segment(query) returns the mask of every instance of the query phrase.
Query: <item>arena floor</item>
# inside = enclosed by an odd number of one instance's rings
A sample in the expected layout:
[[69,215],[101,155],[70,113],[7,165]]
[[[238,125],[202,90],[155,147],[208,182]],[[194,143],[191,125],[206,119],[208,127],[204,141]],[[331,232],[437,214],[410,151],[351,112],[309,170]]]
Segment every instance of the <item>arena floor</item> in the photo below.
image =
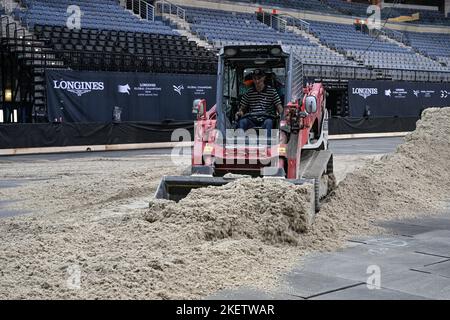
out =
[[[221,242],[201,243],[193,250],[199,253],[193,256],[180,240],[180,248],[173,249],[165,242],[176,241],[163,227],[147,230],[142,222],[134,219],[147,210],[149,202],[162,175],[180,173],[189,163],[189,157],[176,157],[177,163],[170,162],[170,149],[120,152],[32,155],[0,158],[0,218],[2,259],[0,270],[1,298],[124,298],[163,299],[184,298],[229,299],[333,299],[450,298],[450,281],[447,276],[450,248],[444,240],[450,234],[450,212],[445,216],[384,223],[388,235],[356,237],[342,245],[346,249],[325,253],[288,250],[285,263],[275,258],[284,248],[259,244],[257,250],[265,250],[267,258],[256,257],[252,247],[254,243]],[[334,140],[329,143],[335,155],[336,180],[341,181],[357,168],[394,151],[404,138]],[[368,290],[366,281],[369,276],[366,269],[374,264],[382,269],[380,290]],[[80,273],[82,281],[74,289],[68,286],[74,270]],[[241,267],[219,275],[230,263]],[[252,276],[242,277],[247,268],[252,268]],[[256,261],[262,265],[257,271],[252,265]],[[216,262],[208,261],[212,255]],[[155,236],[152,232],[164,234]]]

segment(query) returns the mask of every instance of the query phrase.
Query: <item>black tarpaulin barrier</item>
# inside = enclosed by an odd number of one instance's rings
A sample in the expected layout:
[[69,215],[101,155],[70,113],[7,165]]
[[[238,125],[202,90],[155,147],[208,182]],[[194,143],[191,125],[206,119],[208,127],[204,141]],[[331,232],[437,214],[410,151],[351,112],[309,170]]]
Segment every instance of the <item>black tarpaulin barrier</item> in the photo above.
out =
[[89,145],[103,145],[120,144],[145,143],[170,142],[174,130],[179,129],[185,129],[189,131],[192,137],[193,131],[193,122],[154,123],[138,122],[132,123],[57,123],[35,124],[6,124],[0,125],[0,149],[26,148],[41,147],[55,147]]
[[414,131],[416,127],[416,122],[420,119],[417,117],[400,118],[398,117],[385,117],[381,118],[331,118],[329,121],[329,133],[334,135],[345,134],[377,133],[396,132],[407,132]]
[[[187,129],[193,138],[194,122],[164,122],[160,123],[140,122],[100,123],[56,123],[34,124],[0,124],[0,149],[30,148],[37,147],[56,147],[90,145],[100,145],[167,142],[172,142],[172,133],[177,129]],[[329,133],[334,135],[341,134],[376,133],[414,131],[418,118],[414,117],[408,118],[385,118],[331,118],[329,124]]]

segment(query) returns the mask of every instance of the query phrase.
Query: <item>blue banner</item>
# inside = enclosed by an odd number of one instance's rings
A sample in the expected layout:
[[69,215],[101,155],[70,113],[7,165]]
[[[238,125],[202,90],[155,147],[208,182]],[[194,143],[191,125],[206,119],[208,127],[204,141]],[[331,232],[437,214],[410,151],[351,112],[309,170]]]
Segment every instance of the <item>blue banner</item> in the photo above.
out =
[[450,83],[412,82],[378,81],[349,81],[348,93],[349,101],[350,117],[359,118],[366,116],[375,117],[419,117],[423,109],[431,107],[441,107],[450,106]]
[[215,104],[216,92],[216,76],[210,75],[126,73],[120,72],[96,72],[61,70],[46,70],[48,121],[69,122],[101,122],[124,121],[150,121],[154,122],[175,121],[186,121],[195,120],[192,111],[192,102],[196,99],[207,99],[208,109]]

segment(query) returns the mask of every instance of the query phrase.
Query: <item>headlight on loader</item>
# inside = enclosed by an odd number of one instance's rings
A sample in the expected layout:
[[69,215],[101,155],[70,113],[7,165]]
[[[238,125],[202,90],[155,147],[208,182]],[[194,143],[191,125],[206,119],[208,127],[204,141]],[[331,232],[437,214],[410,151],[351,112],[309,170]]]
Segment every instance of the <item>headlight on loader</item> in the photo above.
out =
[[206,146],[204,148],[203,153],[206,154],[212,154],[214,147],[212,145],[208,144],[206,144]]

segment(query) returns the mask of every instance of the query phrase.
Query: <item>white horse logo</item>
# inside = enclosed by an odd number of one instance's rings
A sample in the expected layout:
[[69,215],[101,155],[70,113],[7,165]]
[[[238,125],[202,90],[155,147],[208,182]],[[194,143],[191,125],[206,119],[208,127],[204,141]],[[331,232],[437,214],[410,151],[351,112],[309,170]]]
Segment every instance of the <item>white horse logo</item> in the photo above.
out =
[[178,93],[180,96],[181,94],[181,90],[185,89],[184,88],[184,87],[183,85],[177,86],[173,85],[174,91]]
[[130,91],[131,89],[129,85],[127,84],[125,85],[119,85],[118,88],[118,92],[121,93],[125,93],[129,95],[130,95]]

